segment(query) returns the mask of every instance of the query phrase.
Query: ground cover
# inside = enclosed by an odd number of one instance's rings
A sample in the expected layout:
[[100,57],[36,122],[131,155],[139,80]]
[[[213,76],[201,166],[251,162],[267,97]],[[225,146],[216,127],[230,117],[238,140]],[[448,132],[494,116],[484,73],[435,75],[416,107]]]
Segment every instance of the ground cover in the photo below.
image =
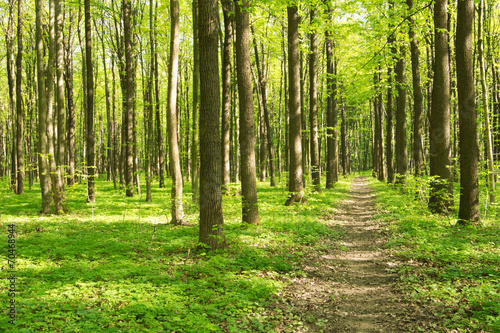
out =
[[[210,253],[195,250],[197,243],[197,207],[187,199],[185,205],[187,225],[177,227],[167,224],[170,215],[168,207],[169,185],[164,189],[153,188],[153,203],[145,203],[142,197],[126,198],[121,191],[115,191],[111,183],[96,181],[96,204],[85,203],[85,185],[78,185],[67,190],[67,206],[69,213],[62,216],[40,216],[40,194],[38,186],[18,197],[6,189],[6,183],[1,183],[0,222],[1,273],[0,292],[0,331],[5,332],[246,332],[295,332],[308,329],[298,308],[284,298],[282,291],[296,278],[305,275],[301,263],[315,251],[339,246],[340,231],[332,229],[328,223],[338,204],[348,191],[350,179],[339,181],[334,190],[308,194],[309,205],[284,207],[287,193],[284,181],[274,188],[258,183],[261,227],[242,227],[240,197],[233,195],[224,197],[225,231],[230,247],[226,252]],[[8,227],[11,223],[16,225],[16,304],[18,310],[15,327],[8,323],[9,288],[7,259],[8,255]],[[186,198],[190,198],[189,187],[186,183]],[[237,192],[237,188],[231,187],[231,193]]]

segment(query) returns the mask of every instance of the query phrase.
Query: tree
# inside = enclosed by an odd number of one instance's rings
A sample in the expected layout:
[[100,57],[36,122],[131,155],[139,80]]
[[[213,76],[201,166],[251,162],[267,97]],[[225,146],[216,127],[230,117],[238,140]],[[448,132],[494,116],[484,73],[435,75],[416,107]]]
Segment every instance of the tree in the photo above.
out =
[[243,0],[241,4],[237,3],[235,8],[236,14],[236,66],[238,81],[239,110],[240,120],[240,146],[241,164],[240,168],[242,195],[242,219],[244,223],[253,224],[259,224],[259,220],[256,185],[255,140],[255,133],[254,126],[255,122],[253,109],[254,105],[251,77],[250,40],[249,15],[249,1]]
[[193,106],[193,113],[191,156],[191,172],[192,190],[193,194],[192,198],[193,202],[198,200],[199,186],[199,164],[198,160],[200,143],[199,124],[200,111],[198,106],[200,85],[200,68],[199,45],[199,9],[198,0],[194,0],[192,6],[193,30]]
[[[309,119],[310,121],[310,152],[311,156],[312,178],[314,187],[316,191],[320,191],[320,186],[321,182],[320,177],[320,157],[318,137],[318,105],[317,101],[318,95],[317,50],[317,35],[314,30],[310,35],[310,45],[309,68],[310,82],[309,86],[310,92],[310,115]],[[316,9],[311,9],[310,16],[311,23],[315,20]]]
[[407,146],[406,142],[407,138],[406,131],[406,98],[405,75],[405,53],[404,46],[401,46],[398,60],[395,67],[397,95],[396,126],[395,136],[396,172],[397,173],[396,180],[396,184],[405,184],[406,180],[407,166]]
[[[393,67],[392,63],[397,52],[394,31],[387,37],[387,42],[390,47],[391,62],[387,70],[387,86],[386,119],[386,153],[387,175],[387,183],[394,183],[395,174],[394,169],[393,142]],[[389,3],[389,7],[391,18],[394,16],[394,1],[392,0]],[[389,22],[389,29],[393,30],[393,24]]]
[[217,21],[218,15],[217,0],[199,0],[199,18],[200,76],[200,196],[200,209],[199,242],[212,250],[226,247],[226,243],[223,231],[224,226],[222,204],[220,149],[221,149],[219,120],[220,114],[220,95],[218,53],[218,28]]
[[230,156],[229,152],[230,148],[230,132],[231,90],[231,61],[233,32],[233,4],[231,0],[223,0],[222,4],[224,19],[224,27],[225,31],[224,36],[223,57],[222,68],[222,138],[222,149],[223,177],[222,182],[225,187],[230,184]]
[[435,37],[435,56],[434,75],[432,97],[432,105],[429,124],[430,146],[430,175],[435,178],[431,181],[431,191],[429,201],[429,206],[430,210],[436,213],[445,213],[452,204],[450,198],[452,193],[450,163],[451,154],[450,137],[450,78],[449,61],[448,28],[447,0],[437,0],[435,3],[434,13]]
[[64,56],[63,33],[64,28],[63,13],[62,13],[60,0],[54,0],[55,12],[55,41],[56,63],[56,83],[55,87],[56,99],[57,135],[56,156],[56,165],[61,183],[61,185],[64,189],[64,168],[66,156],[65,127],[65,106],[64,83]]
[[134,175],[133,171],[134,167],[134,138],[133,133],[134,111],[134,80],[132,64],[132,44],[131,9],[131,5],[130,0],[122,0],[124,40],[125,54],[125,81],[126,99],[124,116],[125,122],[124,126],[125,154],[125,170],[126,196],[132,197],[134,194]]
[[469,222],[475,222],[479,221],[479,200],[478,177],[478,160],[479,152],[477,142],[477,119],[475,100],[474,81],[472,51],[472,33],[474,18],[474,0],[459,0],[457,10],[456,53],[457,77],[459,117],[459,125],[460,171],[460,191],[459,224],[465,224]]
[[90,0],[85,0],[84,4],[85,6],[85,41],[86,63],[86,71],[87,87],[86,92],[87,98],[86,122],[87,155],[87,172],[88,176],[87,187],[87,198],[88,202],[95,202],[95,187],[94,183],[95,167],[95,154],[94,121],[94,86],[93,69],[92,48],[91,25]]
[[23,179],[24,175],[23,166],[24,165],[23,156],[23,100],[21,87],[22,83],[22,56],[23,52],[22,33],[23,16],[22,15],[22,0],[18,0],[18,24],[17,28],[18,50],[16,60],[16,112],[17,116],[16,133],[16,137],[17,175],[17,187],[16,194],[24,194],[24,183]]
[[179,147],[178,141],[177,104],[177,86],[178,70],[179,48],[179,0],[170,0],[171,18],[170,58],[169,67],[168,102],[167,122],[169,146],[169,153],[172,178],[171,203],[172,205],[172,219],[171,223],[176,224],[182,224],[184,217],[182,202],[183,183],[181,169]]
[[288,56],[289,78],[289,154],[290,158],[289,169],[289,191],[290,195],[285,204],[289,205],[293,203],[304,203],[305,201],[303,190],[304,189],[302,159],[302,149],[301,130],[302,132],[300,81],[299,37],[299,30],[300,18],[297,6],[287,6],[288,22]]

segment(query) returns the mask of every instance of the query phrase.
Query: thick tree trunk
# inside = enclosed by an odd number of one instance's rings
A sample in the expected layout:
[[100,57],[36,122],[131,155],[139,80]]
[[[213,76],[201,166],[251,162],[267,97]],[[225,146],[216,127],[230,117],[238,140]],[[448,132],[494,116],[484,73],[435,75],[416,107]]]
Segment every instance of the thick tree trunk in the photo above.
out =
[[222,150],[221,152],[222,156],[223,170],[222,183],[225,188],[230,182],[230,135],[231,87],[231,59],[232,51],[233,29],[233,5],[231,0],[223,0],[222,3],[224,19],[224,29],[225,27],[224,39],[222,71],[222,125]]
[[300,81],[301,81],[299,51],[299,31],[300,17],[296,6],[291,7],[287,7],[288,19],[288,56],[289,78],[289,144],[290,148],[289,152],[290,156],[289,171],[289,190],[290,196],[284,205],[289,205],[295,203],[306,203],[304,195],[302,141],[301,134],[302,129],[301,108]]
[[171,205],[172,219],[171,223],[177,225],[182,224],[184,217],[182,201],[183,183],[178,138],[177,103],[177,88],[179,49],[179,44],[180,40],[179,33],[179,0],[170,0],[171,16],[171,31],[169,73],[168,94],[168,113],[167,122],[169,146],[169,153],[172,176]]
[[124,164],[125,174],[126,196],[130,197],[134,196],[134,137],[133,133],[134,125],[134,81],[132,63],[132,44],[131,9],[131,5],[130,0],[122,0],[123,4],[123,20],[125,55],[125,86],[126,94],[125,123],[126,125],[124,131],[125,153]]
[[396,184],[405,185],[406,181],[407,165],[407,148],[406,125],[406,98],[405,75],[405,53],[404,46],[401,45],[399,57],[395,69],[397,89],[397,100],[395,142],[396,166]]
[[22,11],[22,0],[18,0],[18,25],[17,29],[18,47],[16,62],[16,110],[17,116],[16,123],[16,143],[17,171],[17,187],[16,194],[24,194],[24,172],[23,168],[24,164],[23,155],[23,104],[22,89],[21,91],[22,81],[22,56],[23,52],[22,33],[23,16]]
[[431,211],[438,213],[447,213],[449,208],[452,204],[451,196],[452,194],[451,173],[450,168],[451,164],[450,160],[451,156],[450,137],[450,80],[448,35],[447,23],[448,19],[447,10],[447,0],[437,0],[435,4],[434,16],[435,32],[435,57],[434,76],[432,96],[432,103],[429,128],[430,136],[430,176],[435,178],[431,183],[431,191],[429,201],[429,207]]
[[94,84],[93,71],[92,50],[91,27],[90,4],[90,0],[85,0],[85,41],[86,63],[86,69],[87,87],[86,92],[87,96],[86,125],[87,155],[87,172],[88,176],[87,187],[87,198],[88,202],[95,202],[95,189],[94,185],[95,165],[95,148],[94,125]]
[[242,4],[236,4],[236,65],[238,81],[239,106],[240,108],[240,144],[241,166],[240,173],[241,177],[242,197],[242,222],[255,225],[259,224],[259,219],[256,184],[255,140],[255,131],[254,126],[255,122],[253,109],[254,105],[252,89],[251,76],[250,39],[249,16],[249,4],[247,0],[243,0]]
[[219,119],[220,115],[220,93],[217,36],[218,32],[217,19],[218,15],[217,0],[199,0],[199,29],[200,37],[199,41],[200,53],[200,95],[201,99],[200,108],[200,215],[199,242],[212,250],[227,247],[223,231],[224,226],[223,219],[221,182],[222,173],[220,159],[220,148],[221,150]]
[[477,117],[475,101],[474,80],[472,52],[474,12],[474,0],[462,0],[458,2],[457,13],[456,48],[457,81],[459,114],[459,134],[460,138],[459,142],[460,154],[460,203],[458,219],[459,224],[474,223],[479,221],[478,157],[479,153],[477,142]]
[[[312,180],[315,191],[320,191],[321,180],[320,179],[320,155],[318,137],[318,77],[317,66],[318,68],[317,59],[317,35],[314,30],[310,35],[310,46],[309,67],[310,82],[309,86],[310,92],[310,114],[309,118],[310,124],[310,150],[312,174]],[[316,10],[312,8],[310,15],[311,24],[315,20]]]
[[[423,174],[423,151],[422,128],[423,102],[423,98],[421,86],[420,71],[419,67],[420,59],[418,44],[415,32],[415,21],[413,16],[410,16],[409,21],[409,36],[411,53],[412,76],[414,108],[413,133],[413,160],[415,175],[419,176]],[[406,0],[410,13],[413,9],[413,0]]]
[[42,25],[44,9],[43,9],[43,0],[36,0],[36,41],[37,71],[38,93],[38,133],[39,137],[38,144],[39,158],[40,178],[40,182],[42,198],[42,205],[41,214],[50,214],[51,211],[50,206],[52,201],[48,159],[47,122],[47,99],[45,83],[44,49],[42,31],[43,33],[43,25]]

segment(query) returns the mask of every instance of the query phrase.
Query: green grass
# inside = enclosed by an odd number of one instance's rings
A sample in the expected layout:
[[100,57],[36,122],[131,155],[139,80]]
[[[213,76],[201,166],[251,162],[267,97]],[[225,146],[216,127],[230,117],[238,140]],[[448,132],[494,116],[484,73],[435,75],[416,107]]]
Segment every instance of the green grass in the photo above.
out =
[[[283,182],[274,189],[263,183],[258,184],[259,206],[261,226],[244,228],[241,223],[241,196],[224,196],[225,232],[230,248],[222,252],[195,252],[198,236],[198,207],[191,202],[190,185],[186,183],[184,206],[188,225],[176,227],[166,223],[170,220],[169,202],[170,184],[162,190],[153,185],[153,203],[144,203],[145,195],[128,198],[120,191],[114,191],[112,183],[96,181],[96,204],[86,203],[86,185],[77,185],[66,190],[66,204],[69,214],[61,216],[40,216],[41,196],[38,184],[23,195],[17,196],[10,192],[5,181],[1,182],[0,221],[1,275],[0,294],[0,332],[270,332],[279,329],[293,333],[304,325],[295,309],[280,297],[280,292],[295,276],[304,274],[300,268],[301,262],[308,254],[328,246],[336,247],[340,235],[327,225],[328,217],[334,214],[335,207],[346,194],[350,183],[349,179],[339,182],[333,190],[308,194],[309,205],[285,207],[287,192]],[[8,226],[12,223],[16,224],[17,318],[15,326],[8,323],[7,240]]]
[[[436,331],[453,329],[457,332],[500,332],[500,212],[497,206],[490,206],[487,216],[477,227],[471,226],[459,227],[456,223],[456,214],[446,217],[430,214],[427,209],[424,195],[415,195],[420,182],[410,176],[408,181],[409,189],[405,194],[386,184],[372,180],[372,186],[376,189],[378,203],[381,211],[380,218],[386,221],[391,235],[389,245],[395,256],[400,258],[403,263],[398,269],[401,278],[400,285],[403,292],[413,301],[431,308],[437,324]],[[486,196],[482,185],[481,202],[481,217],[484,216]],[[458,206],[458,198],[454,199]]]

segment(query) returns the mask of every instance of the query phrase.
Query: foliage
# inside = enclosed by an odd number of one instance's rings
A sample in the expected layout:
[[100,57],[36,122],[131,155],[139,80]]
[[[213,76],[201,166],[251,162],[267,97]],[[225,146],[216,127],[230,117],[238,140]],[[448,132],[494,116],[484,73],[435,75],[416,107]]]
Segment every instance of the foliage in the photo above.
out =
[[437,328],[456,329],[463,331],[485,331],[496,332],[500,330],[500,253],[498,217],[499,212],[491,212],[490,217],[477,227],[459,227],[454,220],[428,213],[424,199],[415,201],[414,197],[420,198],[421,194],[414,189],[421,188],[420,179],[413,183],[418,185],[412,188],[413,179],[409,177],[410,190],[403,194],[382,183],[371,181],[377,192],[378,204],[381,210],[380,217],[385,221],[391,236],[388,245],[399,262],[397,269],[400,275],[399,288],[412,300],[422,306],[430,308],[429,313],[433,313]]
[[[195,250],[198,228],[197,207],[186,200],[186,218],[189,224],[177,227],[168,224],[170,184],[164,190],[153,186],[153,203],[145,203],[141,197],[127,198],[119,191],[113,190],[112,182],[96,181],[96,203],[92,205],[85,202],[85,184],[77,184],[67,192],[71,197],[68,201],[70,214],[63,216],[39,216],[39,186],[19,197],[9,192],[6,182],[2,183],[2,195],[0,228],[5,231],[0,240],[2,264],[7,260],[7,225],[15,222],[17,230],[17,251],[18,319],[15,327],[7,323],[8,316],[0,316],[0,330],[4,332],[36,332],[40,331],[63,332],[162,332],[269,332],[277,329],[292,332],[302,325],[299,313],[280,296],[280,292],[297,275],[301,275],[300,264],[306,254],[326,246],[335,246],[339,235],[328,226],[326,220],[334,211],[336,205],[348,189],[348,181],[340,182],[334,190],[308,194],[309,206],[284,207],[282,203],[288,195],[284,182],[273,189],[262,183],[258,184],[261,218],[261,227],[243,226],[241,222],[241,199],[238,195],[224,196],[225,231],[230,247],[226,252],[207,253]],[[0,307],[7,308],[7,280],[2,278],[0,286]],[[232,183],[231,193],[237,192],[237,185]],[[8,274],[3,266],[2,277]]]

